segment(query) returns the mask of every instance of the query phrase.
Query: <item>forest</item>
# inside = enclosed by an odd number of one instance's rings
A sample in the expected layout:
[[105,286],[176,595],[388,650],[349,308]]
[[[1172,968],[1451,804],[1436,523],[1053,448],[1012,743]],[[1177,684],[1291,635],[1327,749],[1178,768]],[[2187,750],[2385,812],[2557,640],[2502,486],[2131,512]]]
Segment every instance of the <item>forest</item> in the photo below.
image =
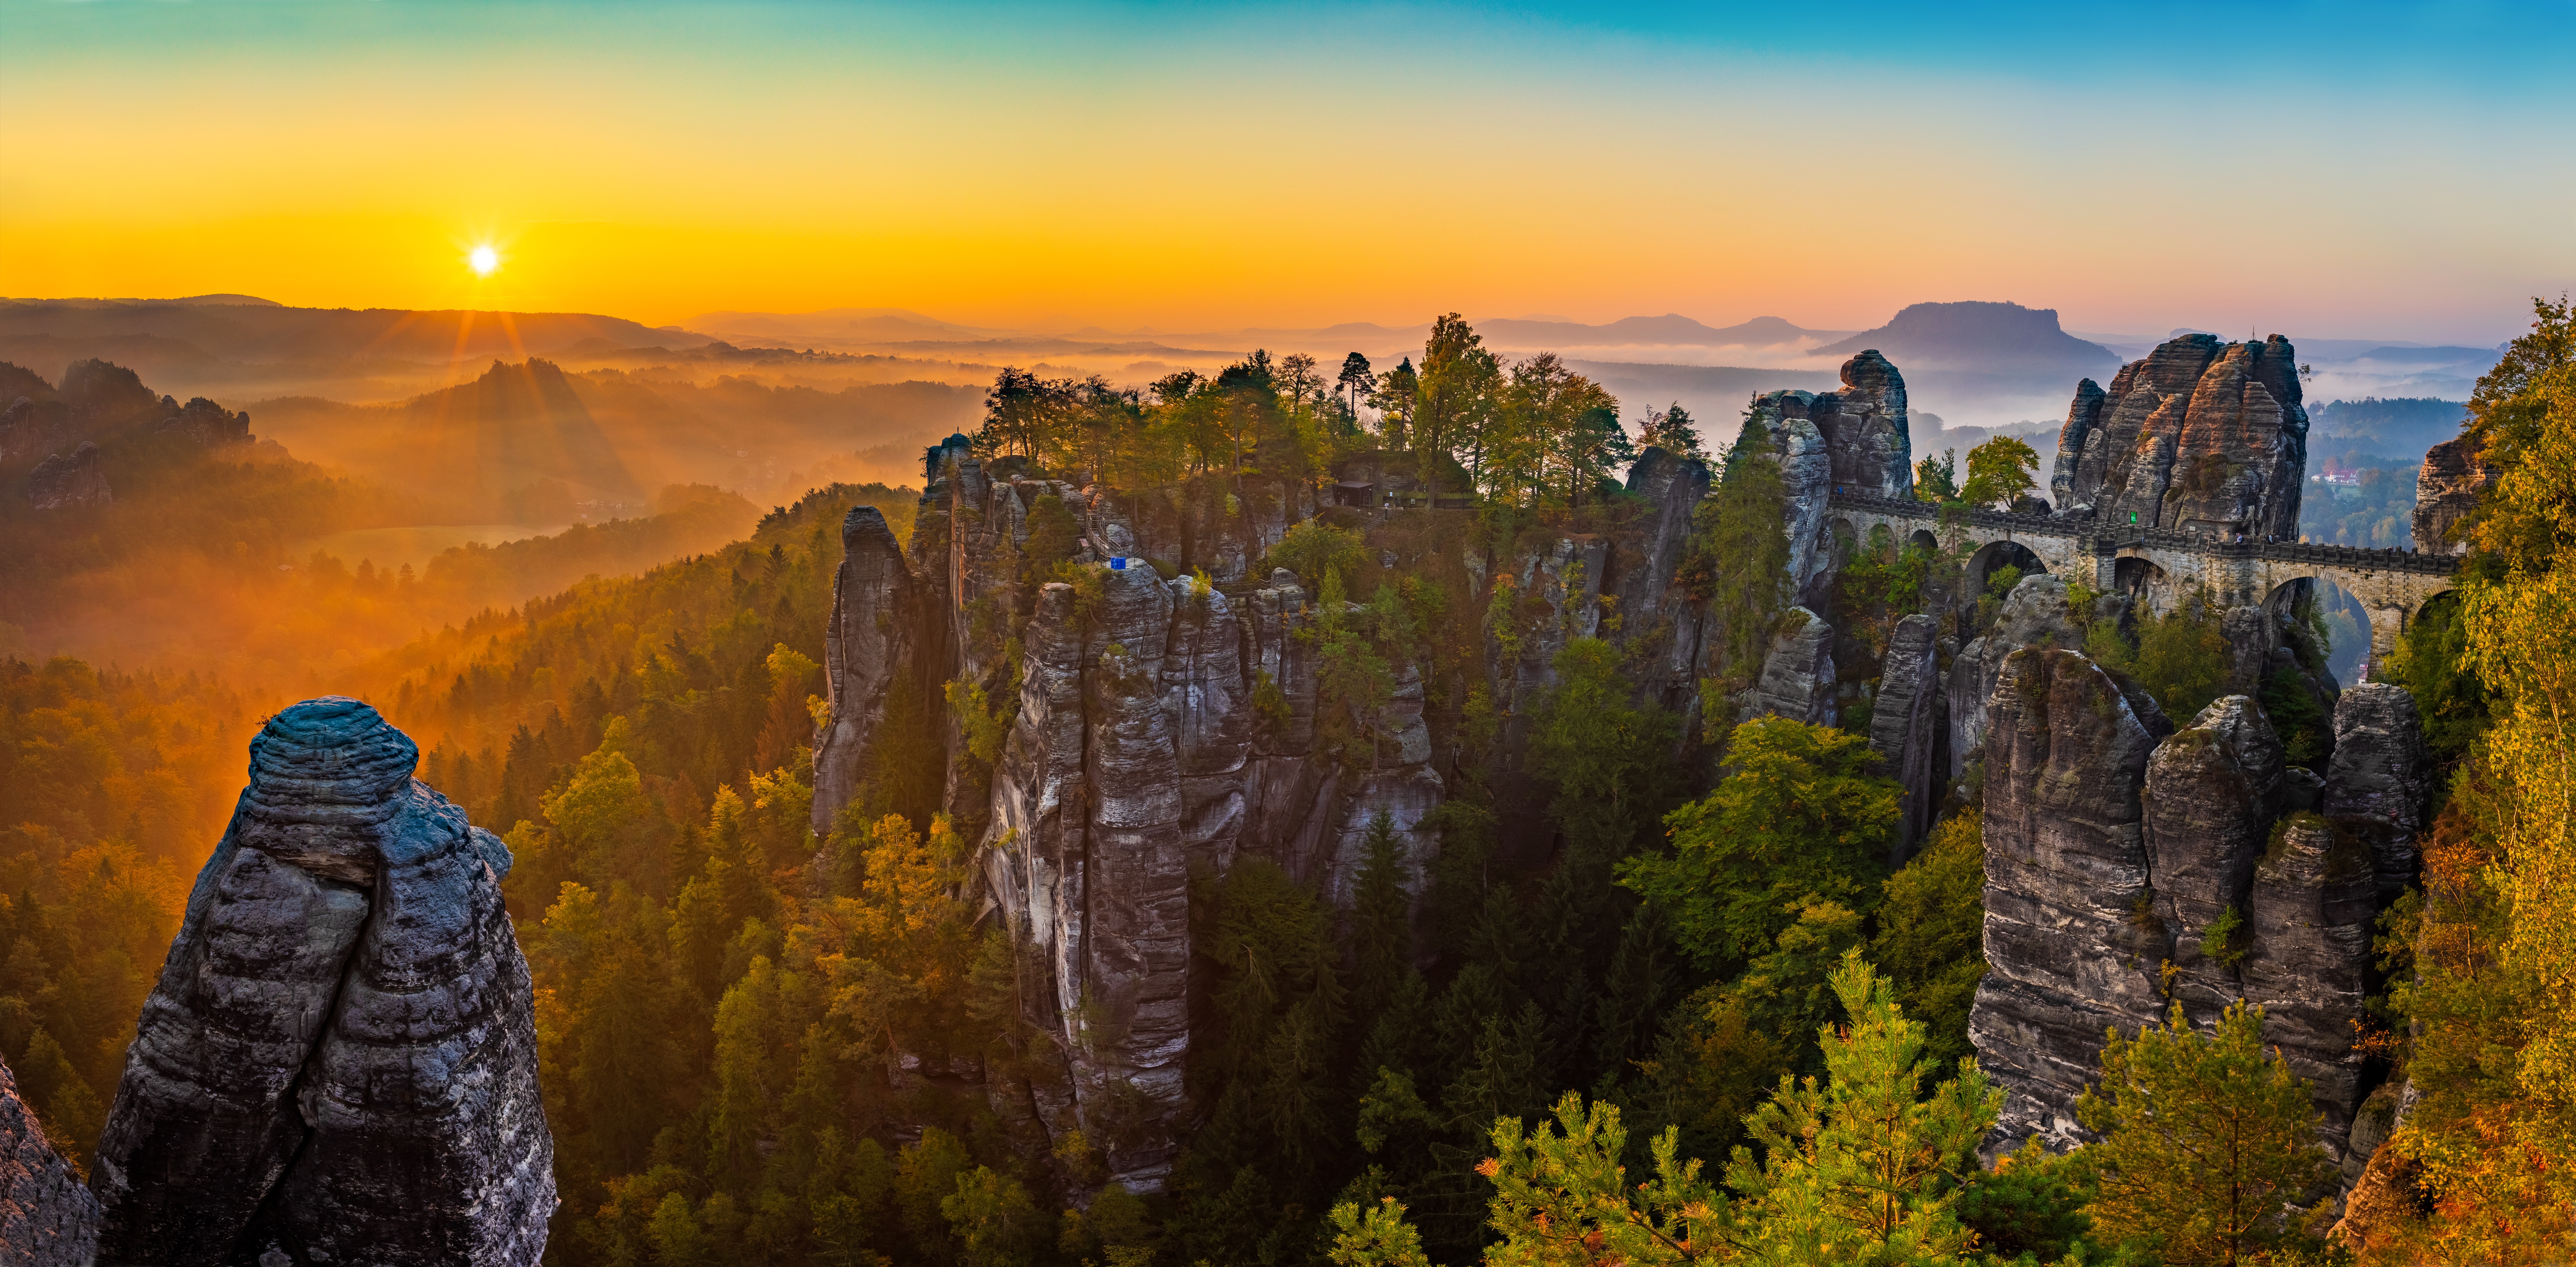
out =
[[[2576,851],[2566,668],[2576,655],[2576,323],[2565,303],[2547,304],[2470,401],[2467,428],[2503,475],[2479,507],[2461,591],[2412,625],[2384,674],[2416,697],[2445,782],[2421,882],[2378,928],[2375,1057],[2422,1094],[2391,1143],[2407,1170],[2371,1244],[2330,1240],[2306,1203],[2322,1177],[2309,1096],[2264,1038],[2260,1009],[2115,1036],[2081,1112],[2099,1145],[1978,1161],[2000,1099],[1968,1048],[1968,1007],[1984,972],[1981,788],[1961,783],[1912,857],[1889,863],[1899,795],[1856,720],[1685,717],[1639,697],[1640,667],[1600,637],[1568,640],[1547,689],[1507,716],[1466,667],[1514,629],[1509,586],[1478,592],[1462,570],[1398,575],[1365,528],[1310,520],[1264,559],[1312,583],[1326,742],[1359,766],[1379,750],[1369,721],[1403,665],[1419,670],[1434,731],[1460,753],[1427,875],[1407,876],[1391,826],[1375,826],[1348,910],[1257,857],[1191,882],[1197,1008],[1186,1083],[1197,1126],[1162,1193],[1104,1184],[1103,1144],[1072,1132],[1039,1156],[983,1088],[1042,1068],[1054,1036],[1027,1022],[1031,949],[986,912],[968,838],[899,787],[863,797],[818,839],[808,827],[826,620],[846,512],[868,504],[906,538],[921,489],[833,484],[761,517],[746,537],[630,575],[561,576],[547,598],[495,599],[506,548],[463,551],[415,576],[305,559],[266,601],[302,620],[445,626],[335,667],[321,684],[370,699],[422,745],[420,777],[508,840],[510,910],[536,982],[540,1066],[561,1194],[548,1260],[577,1265],[1387,1264],[2542,1262],[2563,1247],[2576,1157]],[[1707,697],[1748,687],[1782,614],[1783,490],[1753,431],[1714,443],[1679,405],[1636,413],[1549,354],[1506,362],[1452,313],[1396,368],[1256,354],[1212,377],[1180,372],[1138,391],[1005,369],[987,395],[977,454],[1120,489],[1261,477],[1321,488],[1352,458],[1376,461],[1404,502],[1376,533],[1431,533],[1443,502],[1470,504],[1465,553],[1505,558],[1534,533],[1619,533],[1641,510],[1615,476],[1649,446],[1710,462],[1715,485],[1690,527],[1683,584],[1727,615]],[[0,660],[0,1050],[53,1137],[86,1162],[145,992],[240,781],[240,746],[275,692],[210,675]],[[1823,615],[1861,650],[1843,672],[1870,678],[1898,619],[1928,610],[1991,625],[2018,572],[1961,595],[1961,558],[1880,538],[1859,543]],[[2095,621],[2082,649],[2187,718],[2220,694],[2228,651],[2212,606],[2188,601],[2166,616]],[[1917,465],[1916,495],[1951,507],[2006,506],[2035,486],[2036,455],[2007,436]],[[301,514],[348,488],[274,463],[224,469]],[[1031,531],[1019,564],[1027,593],[1065,574],[1071,534]],[[587,530],[603,537],[740,500],[676,487],[653,518]],[[138,557],[143,545],[100,534],[94,568]],[[2324,720],[2266,696],[2287,739]],[[953,724],[998,724],[972,699]]]

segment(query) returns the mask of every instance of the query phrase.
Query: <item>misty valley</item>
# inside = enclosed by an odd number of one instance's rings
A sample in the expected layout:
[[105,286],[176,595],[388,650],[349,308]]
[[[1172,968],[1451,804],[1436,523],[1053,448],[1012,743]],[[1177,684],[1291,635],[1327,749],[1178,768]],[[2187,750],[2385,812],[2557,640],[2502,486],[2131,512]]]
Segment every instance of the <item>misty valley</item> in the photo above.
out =
[[2503,347],[2062,330],[2056,311],[1985,302],[1911,304],[1872,330],[1535,317],[1193,332],[983,328],[892,309],[710,313],[679,326],[569,313],[304,308],[217,294],[180,301],[0,299],[0,1242],[25,1263],[783,1265],[2090,1264],[2545,1262],[2567,1243],[2569,688],[2576,633],[2576,319],[2561,298]]

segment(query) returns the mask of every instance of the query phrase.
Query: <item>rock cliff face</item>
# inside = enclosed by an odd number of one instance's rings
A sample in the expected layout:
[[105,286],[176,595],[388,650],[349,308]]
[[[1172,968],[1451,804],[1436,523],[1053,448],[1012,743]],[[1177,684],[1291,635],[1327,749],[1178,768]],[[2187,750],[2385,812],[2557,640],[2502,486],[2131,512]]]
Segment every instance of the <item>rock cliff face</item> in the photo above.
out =
[[101,467],[100,450],[95,443],[83,441],[68,458],[56,453],[38,464],[28,477],[28,497],[35,510],[49,510],[110,504],[115,499]]
[[2412,522],[2414,548],[2421,553],[2463,555],[2469,544],[2457,537],[2456,527],[2474,509],[2480,496],[2496,481],[2501,471],[2482,460],[2473,437],[2464,435],[2428,448],[2419,472],[2417,497]]
[[2073,1103],[2091,1075],[2107,1027],[2133,1030],[2159,1017],[2163,931],[2153,913],[2149,862],[2143,839],[2141,792],[2157,738],[2107,673],[2077,652],[2027,645],[2005,658],[1988,709],[1985,767],[1986,910],[1983,943],[1989,969],[1971,1011],[1970,1038],[1984,1067],[2009,1094],[1996,1133],[2006,1150],[2037,1134],[2060,1150],[2080,1140]]
[[2419,860],[2416,838],[2428,821],[2433,790],[2430,759],[2425,750],[2419,713],[2407,690],[2389,683],[2362,683],[2343,692],[2334,709],[2335,746],[2324,785],[2322,810],[2341,830],[2361,840],[2372,852],[2378,901],[2393,901],[2416,876]]
[[88,1267],[96,1255],[99,1212],[97,1200],[49,1143],[35,1113],[22,1101],[8,1067],[0,1062],[0,1261],[32,1267]]
[[[2074,620],[2064,579],[2039,572],[2020,580],[2006,598],[1990,631],[1959,649],[1944,685],[1950,759],[1948,777],[1956,780],[1983,751],[1989,731],[1988,702],[1999,682],[2005,662],[2015,650],[2035,644],[2080,649],[2085,635]],[[2162,722],[2161,712],[2146,702],[2141,705]]]
[[2279,1049],[2295,1073],[2311,1082],[2320,1117],[2320,1134],[2342,1161],[2354,1116],[2363,1094],[2361,1056],[2353,1050],[2353,1024],[2362,1014],[2375,910],[2372,856],[2367,845],[2312,813],[2298,813],[2279,820],[2255,868],[2246,914],[2252,941],[2243,964],[2243,998],[2266,1009],[2264,1040]]
[[1772,714],[1815,725],[1834,723],[1837,671],[1831,654],[1835,635],[1831,627],[1806,608],[1797,607],[1784,614],[1782,631],[1776,635],[1757,682],[1737,699],[1739,720]]
[[2256,865],[2283,794],[2284,763],[2279,739],[2253,700],[2233,695],[2215,702],[2156,750],[2147,773],[2145,835],[2154,883],[2153,908],[2171,942],[2167,957],[2178,971],[2168,992],[2204,1023],[2244,992],[2236,966],[2243,956],[2244,934],[2218,945],[2208,944],[2206,933],[2232,910],[2242,924]]
[[[1361,724],[1383,737],[1374,759],[1350,763],[1313,753],[1318,697],[1303,630],[1325,615],[1288,571],[1257,578],[1252,567],[1293,523],[1317,509],[1301,489],[1248,477],[1239,492],[1212,480],[1175,489],[1125,491],[1029,477],[1018,461],[983,462],[956,436],[926,455],[927,488],[908,551],[900,551],[872,510],[852,512],[829,636],[833,720],[816,752],[816,828],[826,831],[841,807],[871,795],[893,745],[933,745],[946,775],[937,807],[980,844],[982,886],[1045,963],[1050,981],[1031,1019],[1058,1035],[1063,1087],[1028,1087],[1040,1130],[1107,1140],[1113,1177],[1139,1191],[1160,1187],[1187,1129],[1182,1076],[1189,1045],[1189,875],[1221,872],[1246,853],[1271,859],[1333,900],[1347,904],[1369,821],[1383,811],[1422,864],[1415,826],[1441,799],[1418,666],[1397,664],[1391,700]],[[940,717],[942,682],[972,684],[1009,726],[997,753],[979,757],[956,724],[906,731],[904,717]],[[1598,595],[1600,550],[1580,543],[1523,562],[1522,584]],[[1678,566],[1678,536],[1660,551]],[[882,703],[916,689],[918,704]]]
[[2090,515],[2118,524],[2206,534],[2296,537],[2308,424],[2292,345],[2278,334],[2261,343],[2222,343],[2213,335],[2195,334],[2173,339],[2119,371],[2106,390],[2089,379],[2080,382],[2061,433],[2051,485],[2052,499],[2060,514]]
[[1929,614],[1915,614],[1898,621],[1883,660],[1883,677],[1873,704],[1870,738],[1872,749],[1888,762],[1884,773],[1903,787],[1899,836],[1893,846],[1896,862],[1928,831],[1946,785],[1947,761],[1935,761],[1944,732],[1946,695],[1939,671],[1938,620]]
[[[2400,688],[2374,684],[2345,693],[2334,709],[2338,746],[2327,778],[2285,765],[2282,740],[2252,698],[2225,696],[2157,746],[2133,774],[2133,742],[2100,686],[2120,686],[2098,669],[2073,675],[2096,689],[2034,697],[2026,681],[2047,654],[2030,648],[2012,654],[1993,697],[1987,755],[1987,951],[1992,971],[1971,1015],[1971,1039],[2011,1095],[1997,1143],[2039,1133],[2059,1148],[2079,1141],[2071,1107],[2100,1049],[2105,1018],[2127,1030],[2158,1021],[2169,1002],[2204,1026],[2238,999],[2266,1009],[2266,1037],[2314,1087],[2322,1139],[2341,1157],[2385,1136],[2352,1132],[2367,1087],[2351,1035],[2365,996],[2375,914],[2414,877],[2413,833],[2421,827],[2426,790],[2421,740],[2411,701]],[[2048,763],[2028,761],[2034,698],[2042,699]],[[2132,742],[2082,743],[2105,729]],[[2127,828],[2107,806],[2140,810]],[[2113,927],[2114,906],[2125,899],[2129,918]],[[2070,909],[2071,895],[2089,894],[2092,907]]]
[[1902,374],[1876,350],[1864,350],[1841,366],[1842,391],[1818,394],[1794,390],[1775,391],[1752,398],[1752,417],[1770,433],[1785,481],[1794,517],[1788,528],[1791,549],[1790,582],[1798,601],[1821,607],[1830,595],[1817,585],[1833,566],[1833,545],[1827,533],[1827,500],[1837,488],[1849,493],[1885,497],[1908,496],[1912,488],[1912,464],[1906,394]]
[[[880,510],[862,505],[849,511],[842,528],[845,557],[835,576],[833,603],[826,632],[826,666],[831,714],[816,743],[813,821],[817,834],[828,834],[839,811],[851,801],[860,786],[901,755],[887,751],[890,746],[924,742],[941,680],[935,661],[940,650],[935,602],[915,578]],[[888,727],[890,707],[909,725]]]
[[65,445],[64,409],[50,401],[41,403],[29,397],[19,396],[0,412],[0,467],[35,461],[41,455],[57,452]]
[[251,747],[250,780],[226,834],[196,881],[185,922],[141,1017],[99,1149],[94,1185],[104,1205],[101,1263],[535,1263],[555,1204],[551,1140],[538,1090],[531,985],[498,890],[511,862],[505,845],[413,777],[417,747],[363,703],[334,697],[300,703],[271,718]]
[[[234,413],[203,397],[196,397],[176,409],[155,429],[184,435],[201,446],[211,448],[252,443],[254,438],[249,431],[250,419],[247,412]],[[171,398],[163,397],[166,405]]]

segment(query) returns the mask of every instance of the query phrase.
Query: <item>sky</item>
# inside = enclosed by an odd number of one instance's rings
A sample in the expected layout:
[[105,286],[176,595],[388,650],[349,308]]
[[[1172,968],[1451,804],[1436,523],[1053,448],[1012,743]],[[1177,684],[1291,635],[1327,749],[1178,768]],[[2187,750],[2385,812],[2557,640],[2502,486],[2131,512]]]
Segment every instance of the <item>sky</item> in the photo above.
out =
[[[2542,4],[1769,5],[978,5],[435,3],[424,0],[0,0],[0,295],[162,297],[234,291],[299,305],[591,310],[664,325],[707,311],[890,306],[993,327],[1193,330],[1547,313],[1591,322],[1676,311],[1720,326],[1767,313],[1815,328],[1864,329],[1917,300],[1998,299],[2057,309],[2070,330],[2159,334],[2174,326],[2489,345],[2526,327],[2530,297],[2576,286],[2576,0]],[[488,279],[466,265],[479,244],[501,257]]]

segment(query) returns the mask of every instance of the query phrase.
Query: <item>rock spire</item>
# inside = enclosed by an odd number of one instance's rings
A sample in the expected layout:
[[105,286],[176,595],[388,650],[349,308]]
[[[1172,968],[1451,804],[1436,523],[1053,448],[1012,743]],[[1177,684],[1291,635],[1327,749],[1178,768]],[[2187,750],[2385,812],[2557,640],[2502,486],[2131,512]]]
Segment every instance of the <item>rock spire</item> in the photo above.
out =
[[105,1208],[100,1263],[535,1263],[555,1205],[551,1138],[538,1091],[531,983],[498,889],[511,861],[503,843],[413,776],[418,747],[361,701],[329,696],[295,705],[270,718],[251,746],[250,779],[226,833],[198,878],[183,926],[143,1011],[99,1149],[94,1183]]

